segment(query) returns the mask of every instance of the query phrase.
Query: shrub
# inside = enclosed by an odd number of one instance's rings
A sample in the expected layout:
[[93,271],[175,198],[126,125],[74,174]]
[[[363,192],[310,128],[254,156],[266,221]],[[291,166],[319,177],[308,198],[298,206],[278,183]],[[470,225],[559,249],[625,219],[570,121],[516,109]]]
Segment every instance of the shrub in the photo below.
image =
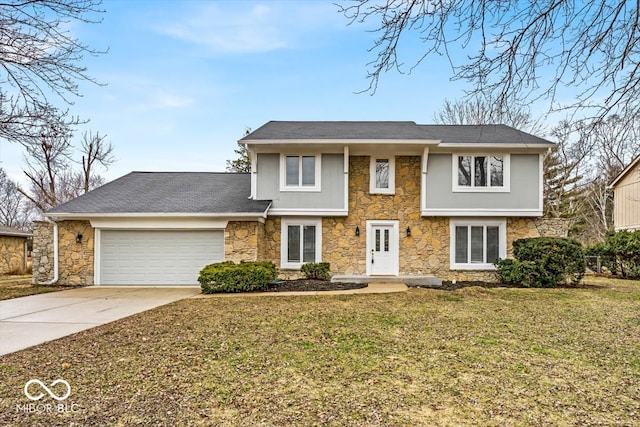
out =
[[498,275],[503,283],[514,285],[520,285],[526,287],[535,287],[539,281],[540,277],[538,267],[534,262],[528,261],[521,261],[510,259],[498,259],[495,264],[498,269]]
[[517,284],[530,287],[553,287],[567,281],[577,285],[585,273],[585,263],[584,252],[581,245],[575,240],[563,238],[540,237],[514,240],[513,249],[515,260],[498,260],[496,264],[498,276],[506,283]]
[[[632,231],[623,230],[623,231],[608,233],[604,243],[600,243],[593,246],[588,249],[588,255],[599,256],[601,265],[609,269],[612,273],[631,278],[640,277],[640,230]],[[590,268],[595,269],[591,264]]]
[[270,282],[274,281],[278,275],[276,267],[272,262],[242,262],[238,265],[228,261],[226,262],[216,263],[205,266],[200,272],[198,279],[203,293],[207,294],[223,292],[241,292],[265,290]]
[[330,263],[324,262],[319,263],[307,263],[302,265],[301,271],[307,279],[330,280]]

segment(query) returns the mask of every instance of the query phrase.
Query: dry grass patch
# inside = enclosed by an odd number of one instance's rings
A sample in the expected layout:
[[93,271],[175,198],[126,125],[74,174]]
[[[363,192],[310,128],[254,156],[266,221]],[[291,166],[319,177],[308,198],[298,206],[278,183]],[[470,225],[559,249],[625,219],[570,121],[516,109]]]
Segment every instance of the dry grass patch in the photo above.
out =
[[37,285],[33,285],[31,282],[31,275],[24,275],[22,276],[0,276],[0,300],[5,300],[20,297],[69,289],[71,287],[55,285],[53,286]]
[[[307,297],[216,298],[184,300],[98,328],[0,358],[0,424],[13,425],[137,425],[336,425],[422,425],[445,426],[484,425],[635,425],[640,416],[640,284],[630,282],[613,288],[589,287],[582,289],[462,289],[454,292],[415,288],[402,294]],[[76,413],[22,413],[15,406],[29,403],[23,393],[24,383],[34,377],[49,383],[61,377],[70,383],[73,391],[67,402],[76,404]],[[47,397],[40,402],[58,403]]]

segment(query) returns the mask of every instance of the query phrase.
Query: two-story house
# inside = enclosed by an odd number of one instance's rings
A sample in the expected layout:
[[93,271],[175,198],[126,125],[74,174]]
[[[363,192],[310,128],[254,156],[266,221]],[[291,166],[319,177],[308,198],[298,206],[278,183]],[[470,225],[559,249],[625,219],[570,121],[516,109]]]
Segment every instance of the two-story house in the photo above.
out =
[[418,276],[462,280],[495,280],[493,261],[509,256],[512,242],[517,238],[564,233],[562,227],[549,226],[543,219],[543,155],[553,143],[506,126],[419,125],[413,122],[269,122],[242,139],[250,154],[251,174],[134,172],[48,212],[49,221],[37,224],[34,240],[34,271],[38,282],[59,280],[66,283],[121,284],[196,284],[197,273],[205,264],[225,260],[273,260],[284,276],[296,275],[304,262],[329,262],[335,278],[412,277]]

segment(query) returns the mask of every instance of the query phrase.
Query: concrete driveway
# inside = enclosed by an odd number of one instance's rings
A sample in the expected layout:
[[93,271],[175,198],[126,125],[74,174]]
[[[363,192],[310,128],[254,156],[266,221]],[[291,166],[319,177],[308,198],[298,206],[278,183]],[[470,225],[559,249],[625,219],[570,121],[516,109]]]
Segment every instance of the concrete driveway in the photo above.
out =
[[157,287],[88,287],[36,295],[0,301],[0,355],[6,354],[59,338],[117,320],[140,312],[199,294],[200,287],[183,287],[179,288]]

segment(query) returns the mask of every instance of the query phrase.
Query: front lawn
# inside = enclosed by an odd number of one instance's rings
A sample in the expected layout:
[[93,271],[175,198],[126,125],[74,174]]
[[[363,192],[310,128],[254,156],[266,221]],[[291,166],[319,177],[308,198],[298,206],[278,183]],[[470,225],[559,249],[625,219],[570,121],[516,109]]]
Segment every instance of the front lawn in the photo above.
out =
[[[188,299],[24,351],[0,357],[0,425],[244,425],[336,425],[523,426],[534,425],[637,425],[640,415],[640,282],[596,280],[599,284],[578,289],[515,289],[470,287],[454,291],[412,289],[407,293],[336,296],[206,298]],[[47,412],[46,403],[59,404],[47,395],[29,412],[23,389],[29,379],[39,379],[48,385],[57,379],[65,379],[73,389],[61,412]],[[59,384],[51,388],[61,395],[64,387]],[[32,395],[43,391],[33,384]]]
[[0,300],[4,300],[31,295],[52,292],[70,288],[66,286],[56,286],[32,285],[31,280],[31,275],[25,276],[0,276]]

